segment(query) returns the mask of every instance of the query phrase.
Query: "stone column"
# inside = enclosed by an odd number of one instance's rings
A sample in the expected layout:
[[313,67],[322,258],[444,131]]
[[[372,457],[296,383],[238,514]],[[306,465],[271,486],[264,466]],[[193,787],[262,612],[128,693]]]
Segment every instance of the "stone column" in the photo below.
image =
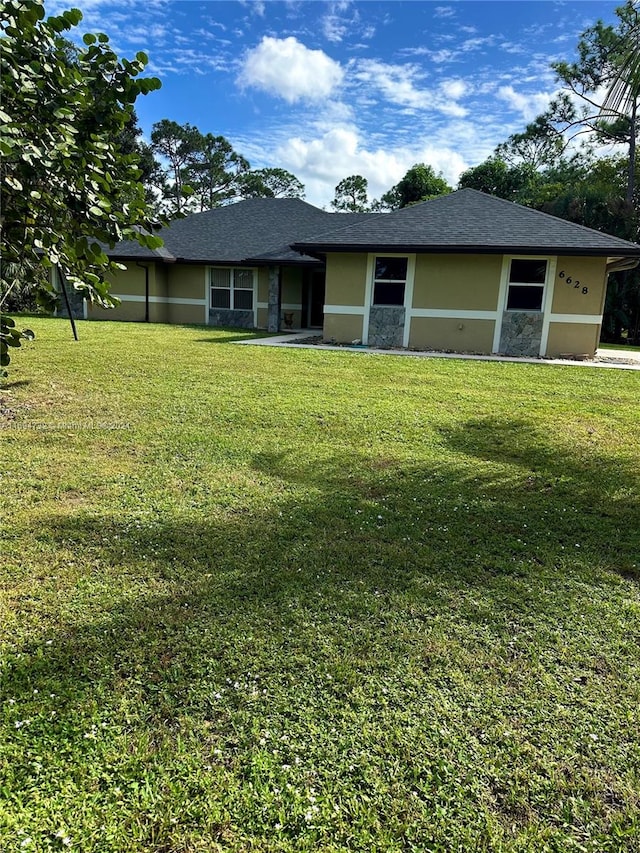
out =
[[275,266],[268,267],[268,311],[267,332],[276,333],[280,330],[280,268]]

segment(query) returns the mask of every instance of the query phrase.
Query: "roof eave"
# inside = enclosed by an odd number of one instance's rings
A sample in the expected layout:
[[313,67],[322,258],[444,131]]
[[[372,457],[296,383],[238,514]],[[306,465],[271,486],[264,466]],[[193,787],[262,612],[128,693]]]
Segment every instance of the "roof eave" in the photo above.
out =
[[437,253],[480,254],[522,254],[546,256],[555,255],[602,257],[611,257],[614,253],[616,257],[640,258],[640,248],[621,251],[619,247],[587,248],[557,246],[481,245],[463,245],[441,244],[434,245],[414,244],[386,244],[378,243],[356,244],[316,244],[296,243],[291,246],[296,251],[318,257],[332,252],[347,253],[367,252],[390,253],[420,253],[424,254]]

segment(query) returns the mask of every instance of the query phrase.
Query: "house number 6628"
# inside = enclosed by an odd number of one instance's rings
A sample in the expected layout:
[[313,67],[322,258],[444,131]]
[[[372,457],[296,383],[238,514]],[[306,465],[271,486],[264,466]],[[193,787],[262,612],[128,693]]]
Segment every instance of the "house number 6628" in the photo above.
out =
[[588,292],[588,287],[584,286],[581,287],[580,281],[576,279],[575,280],[570,276],[566,275],[565,271],[561,270],[558,274],[559,279],[565,279],[566,284],[573,287],[575,289],[581,290],[581,293],[586,295]]

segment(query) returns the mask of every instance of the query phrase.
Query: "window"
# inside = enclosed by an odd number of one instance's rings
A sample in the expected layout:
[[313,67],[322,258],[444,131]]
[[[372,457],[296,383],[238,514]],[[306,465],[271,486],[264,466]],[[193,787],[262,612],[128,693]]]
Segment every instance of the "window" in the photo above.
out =
[[547,259],[512,259],[510,265],[508,294],[507,299],[507,310],[514,311],[521,311],[538,312],[542,310],[543,299],[547,270]]
[[215,267],[210,269],[211,301],[211,308],[243,310],[253,310],[254,296],[254,279],[253,270],[240,268],[223,268]]
[[408,257],[376,257],[375,262],[373,299],[373,305],[400,306],[404,305],[408,263]]

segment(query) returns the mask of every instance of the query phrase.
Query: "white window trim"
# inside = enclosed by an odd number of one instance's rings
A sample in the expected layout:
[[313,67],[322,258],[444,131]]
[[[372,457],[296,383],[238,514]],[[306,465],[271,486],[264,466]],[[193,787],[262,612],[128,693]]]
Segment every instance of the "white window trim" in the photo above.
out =
[[499,353],[503,316],[507,309],[508,292],[510,283],[509,278],[512,260],[543,260],[547,262],[545,281],[542,285],[543,289],[542,307],[539,312],[543,318],[539,355],[542,356],[546,352],[549,330],[552,301],[557,264],[557,256],[529,255],[520,254],[516,255],[503,255],[498,301],[498,312],[494,332],[494,337],[492,349],[492,353]]
[[[530,313],[538,313],[543,314],[546,294],[546,286],[548,281],[549,259],[545,257],[535,256],[528,257],[524,256],[510,256],[507,271],[507,285],[504,306],[504,311],[519,313],[523,312]],[[546,261],[545,278],[543,282],[514,282],[510,281],[510,277],[511,265],[514,260]],[[535,287],[542,288],[542,295],[540,309],[511,309],[507,308],[509,293],[512,287]]]
[[[371,295],[371,301],[372,307],[399,307],[406,306],[406,292],[408,284],[409,274],[409,255],[405,253],[375,253],[373,256],[373,273]],[[392,279],[377,279],[375,276],[375,263],[377,258],[399,258],[407,260],[407,272],[404,280]],[[386,303],[373,303],[373,299],[375,294],[375,284],[379,282],[387,284],[404,284],[404,299],[402,305],[394,304],[390,305]]]
[[[254,319],[254,326],[257,326],[257,314],[258,310],[257,291],[257,268],[252,268],[237,266],[210,265],[208,268],[207,280],[207,312],[210,310],[252,311]],[[252,309],[238,309],[234,307],[226,308],[216,308],[211,305],[211,292],[214,287],[212,283],[212,271],[215,269],[224,269],[230,271],[230,302],[234,302],[233,295],[235,288],[235,273],[237,269],[243,272],[251,272],[252,284],[251,288],[245,287],[237,288],[240,290],[246,291],[251,289],[252,293]],[[227,288],[216,288],[221,290]]]
[[[366,279],[362,344],[368,345],[368,332],[371,308],[384,306],[374,306],[373,301],[375,278],[375,262],[377,257],[398,257],[407,259],[407,273],[405,281],[404,302],[402,306],[389,306],[393,307],[404,307],[405,313],[403,336],[403,347],[408,347],[410,333],[411,307],[412,309],[415,277],[416,259],[415,253],[397,252],[374,252],[368,254]],[[352,313],[349,311],[336,311],[334,313]],[[343,310],[345,306],[340,306]]]

